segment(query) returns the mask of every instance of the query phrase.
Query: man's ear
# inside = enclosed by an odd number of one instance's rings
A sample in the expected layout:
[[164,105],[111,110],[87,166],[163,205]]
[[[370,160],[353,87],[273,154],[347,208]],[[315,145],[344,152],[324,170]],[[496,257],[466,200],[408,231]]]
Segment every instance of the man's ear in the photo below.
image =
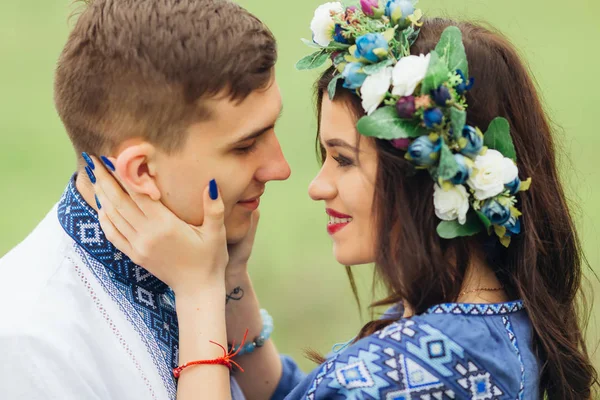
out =
[[128,146],[121,151],[116,159],[115,166],[117,174],[129,190],[148,195],[151,198],[156,201],[160,200],[161,194],[155,181],[155,164],[156,148],[151,144],[146,142],[142,142],[137,144]]

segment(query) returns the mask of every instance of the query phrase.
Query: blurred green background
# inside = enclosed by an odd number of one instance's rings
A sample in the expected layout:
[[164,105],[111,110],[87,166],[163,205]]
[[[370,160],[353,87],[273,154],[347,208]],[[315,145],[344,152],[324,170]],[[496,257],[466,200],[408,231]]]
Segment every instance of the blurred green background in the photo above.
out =
[[[324,1],[310,0],[291,2],[268,0],[240,0],[241,4],[266,22],[279,40],[280,56],[277,71],[285,102],[285,113],[278,127],[278,135],[293,172],[289,182],[270,184],[263,200],[261,225],[250,269],[262,303],[275,318],[275,339],[281,351],[292,354],[306,370],[313,365],[302,356],[302,349],[309,347],[326,353],[334,343],[351,339],[370,315],[364,310],[361,319],[343,268],[333,259],[330,241],[325,231],[326,221],[323,204],[312,203],[307,194],[307,186],[318,170],[313,144],[316,126],[311,87],[317,73],[295,72],[294,63],[310,51],[299,41],[301,37],[310,38],[309,24],[315,8]],[[560,165],[590,265],[600,274],[600,250],[599,241],[600,213],[598,205],[600,201],[598,159],[594,154],[600,150],[600,134],[596,126],[600,96],[598,47],[600,42],[600,3],[592,0],[574,0],[568,3],[556,0],[422,0],[420,6],[427,14],[488,22],[506,34],[518,48],[528,63],[537,82],[549,115],[556,126],[556,141],[561,150]],[[75,156],[53,105],[53,74],[57,58],[75,20],[67,18],[77,8],[68,0],[0,1],[0,257],[28,234],[58,199],[75,167]],[[372,268],[368,266],[355,267],[363,306],[372,300],[371,289]],[[592,352],[597,348],[600,318],[592,318],[588,335]],[[590,278],[589,292],[599,289],[599,283]],[[600,296],[596,296],[594,314],[600,310]],[[595,352],[596,365],[600,367],[600,356]]]

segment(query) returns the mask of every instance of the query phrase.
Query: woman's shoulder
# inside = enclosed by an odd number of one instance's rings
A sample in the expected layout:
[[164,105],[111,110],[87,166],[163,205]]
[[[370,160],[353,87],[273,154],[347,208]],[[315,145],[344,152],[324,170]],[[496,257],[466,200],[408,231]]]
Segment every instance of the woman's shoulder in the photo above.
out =
[[313,383],[306,395],[312,399],[347,398],[401,399],[405,398],[450,399],[466,398],[487,399],[521,398],[525,385],[523,352],[527,353],[525,358],[529,359],[530,347],[528,340],[528,321],[521,302],[512,302],[497,304],[445,304],[434,307],[423,314],[407,319],[401,319],[358,341],[324,363],[313,377]]

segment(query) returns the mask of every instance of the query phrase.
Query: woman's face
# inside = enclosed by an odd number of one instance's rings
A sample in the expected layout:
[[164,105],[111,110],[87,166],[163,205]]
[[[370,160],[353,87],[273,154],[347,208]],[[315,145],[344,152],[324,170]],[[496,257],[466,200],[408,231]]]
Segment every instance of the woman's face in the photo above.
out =
[[309,194],[313,200],[323,200],[329,219],[327,229],[334,242],[334,255],[337,261],[344,265],[356,265],[374,262],[376,230],[372,208],[377,168],[377,155],[374,141],[358,134],[356,130],[356,117],[343,101],[331,101],[325,93],[322,104],[319,138],[326,153],[325,161],[321,169],[309,186]]

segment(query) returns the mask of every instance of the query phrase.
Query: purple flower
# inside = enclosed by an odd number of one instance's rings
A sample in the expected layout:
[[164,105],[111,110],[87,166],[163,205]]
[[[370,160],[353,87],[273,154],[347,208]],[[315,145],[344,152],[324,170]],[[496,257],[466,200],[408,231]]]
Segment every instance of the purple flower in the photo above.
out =
[[446,86],[442,85],[436,89],[432,89],[431,92],[431,96],[437,105],[446,107],[448,101],[452,98],[449,90]]
[[393,147],[394,147],[401,150],[407,150],[411,143],[411,140],[407,138],[401,138],[397,139],[394,139],[390,141]]
[[425,111],[423,115],[424,121],[427,128],[432,129],[439,125],[443,122],[444,116],[442,112],[439,108],[432,108]]
[[405,96],[398,99],[396,104],[396,108],[399,116],[404,119],[412,119],[416,110],[415,101],[415,96]]
[[377,17],[377,18],[383,15],[383,11],[379,4],[379,0],[360,0],[360,3],[362,11],[367,15],[373,17]]

